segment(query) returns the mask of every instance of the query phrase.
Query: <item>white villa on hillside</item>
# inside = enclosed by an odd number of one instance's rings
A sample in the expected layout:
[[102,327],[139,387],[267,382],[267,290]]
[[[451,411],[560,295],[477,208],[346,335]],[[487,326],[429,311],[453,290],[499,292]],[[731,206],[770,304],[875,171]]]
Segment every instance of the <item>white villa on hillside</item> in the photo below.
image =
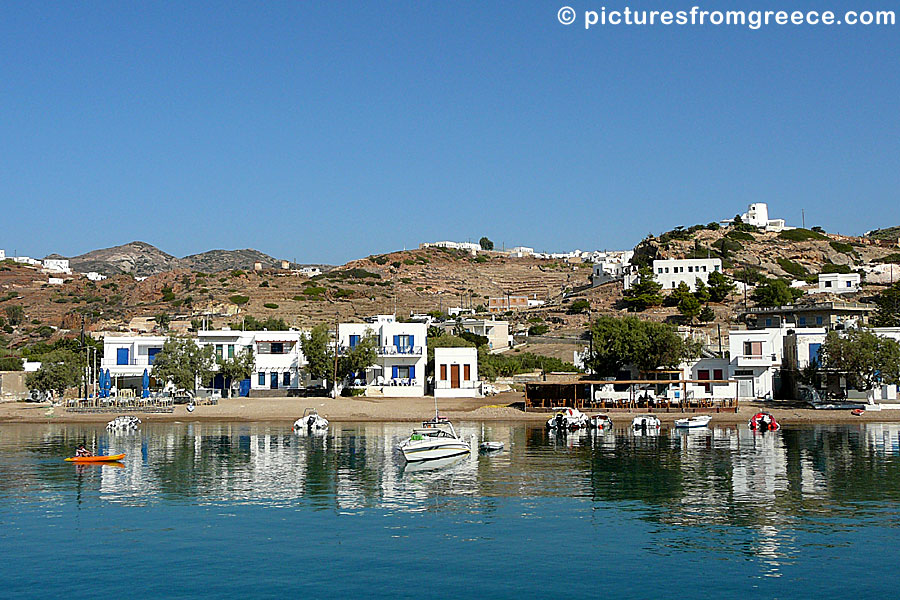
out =
[[818,287],[812,292],[823,293],[850,293],[859,291],[861,282],[861,275],[858,273],[832,273],[824,274],[818,274]]
[[341,323],[338,327],[338,343],[342,352],[346,352],[353,348],[367,335],[375,336],[377,343],[377,358],[376,363],[366,368],[364,373],[357,373],[353,382],[355,386],[365,386],[366,395],[381,395],[389,397],[416,397],[425,395],[425,370],[427,359],[426,339],[427,335],[427,326],[423,323],[405,323],[397,322],[394,315],[379,315],[370,323]]
[[[721,271],[722,267],[721,258],[707,258],[705,259],[670,259],[654,260],[652,270],[656,281],[662,285],[664,289],[675,289],[683,282],[689,286],[692,291],[694,290],[698,279],[707,284],[709,273]],[[629,290],[638,277],[638,273],[634,270],[624,277],[624,289]]]
[[44,272],[56,273],[71,274],[72,272],[68,259],[44,259],[42,262]]
[[[796,228],[786,225],[785,219],[769,219],[768,208],[766,203],[753,203],[749,205],[747,212],[740,215],[743,222],[753,226],[758,227],[770,232],[778,232]],[[734,219],[727,219],[720,222],[726,226],[733,224]]]
[[452,333],[458,327],[462,330],[467,332],[486,337],[488,340],[488,346],[492,353],[503,352],[512,346],[512,337],[509,332],[509,321],[487,319],[467,318],[456,321],[446,321],[436,325],[442,328],[448,333]]

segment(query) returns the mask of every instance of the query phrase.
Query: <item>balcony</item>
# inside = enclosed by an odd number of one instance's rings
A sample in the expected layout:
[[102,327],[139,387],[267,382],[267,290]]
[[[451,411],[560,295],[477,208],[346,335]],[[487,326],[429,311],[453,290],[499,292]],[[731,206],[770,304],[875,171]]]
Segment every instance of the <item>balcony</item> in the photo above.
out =
[[761,355],[741,355],[737,356],[737,367],[769,367],[776,363],[778,359],[776,354],[763,354]]
[[378,354],[381,356],[421,356],[424,352],[424,347],[420,346],[398,346],[391,345],[387,346],[383,346],[378,349]]

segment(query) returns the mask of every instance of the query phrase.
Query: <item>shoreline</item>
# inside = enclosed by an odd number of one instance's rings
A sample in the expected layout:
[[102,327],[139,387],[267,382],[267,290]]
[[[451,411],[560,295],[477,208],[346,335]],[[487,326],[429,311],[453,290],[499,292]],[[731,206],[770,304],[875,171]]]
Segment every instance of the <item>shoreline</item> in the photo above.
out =
[[[290,424],[302,415],[306,407],[315,408],[323,417],[335,422],[420,422],[434,416],[434,398],[337,398],[260,398],[240,397],[220,400],[217,405],[198,405],[193,413],[188,412],[185,405],[176,405],[172,413],[149,413],[118,411],[95,413],[68,413],[64,407],[53,407],[46,403],[0,402],[0,425],[27,423],[72,423],[97,424],[106,423],[121,414],[135,415],[144,422],[202,421],[207,422],[279,422]],[[817,410],[772,402],[744,402],[736,413],[709,411],[701,414],[711,414],[713,424],[734,425],[746,423],[755,412],[764,411],[772,413],[781,425],[804,424],[832,424],[900,422],[900,410],[868,411],[861,416],[852,416],[849,410]],[[509,392],[488,398],[439,399],[440,414],[454,421],[471,421],[544,422],[550,417],[550,411],[524,411],[509,405],[523,402],[522,393]],[[605,412],[616,422],[630,421],[635,416],[649,411],[610,410]],[[663,424],[669,424],[692,413],[653,411]],[[587,414],[595,414],[601,411],[588,411]]]

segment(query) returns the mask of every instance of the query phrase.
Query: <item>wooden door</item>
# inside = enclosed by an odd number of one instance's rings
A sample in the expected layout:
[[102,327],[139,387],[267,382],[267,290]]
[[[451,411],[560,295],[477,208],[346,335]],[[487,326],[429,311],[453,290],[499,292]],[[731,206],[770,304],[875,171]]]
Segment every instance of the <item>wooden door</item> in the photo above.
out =
[[452,364],[451,367],[451,388],[460,388],[460,370],[458,364]]

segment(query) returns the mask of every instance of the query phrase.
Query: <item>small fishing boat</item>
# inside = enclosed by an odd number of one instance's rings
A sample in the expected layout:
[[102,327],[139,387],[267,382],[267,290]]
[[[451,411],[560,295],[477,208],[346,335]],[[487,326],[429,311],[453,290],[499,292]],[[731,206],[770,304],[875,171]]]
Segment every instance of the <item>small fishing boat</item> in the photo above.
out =
[[122,454],[102,456],[86,456],[65,458],[65,461],[69,462],[82,463],[105,462],[109,462],[122,460],[125,456],[123,452]]
[[711,422],[711,416],[707,415],[697,415],[688,418],[676,419],[674,423],[676,428],[700,428],[705,427]]
[[577,409],[565,407],[553,408],[555,415],[548,420],[546,425],[548,429],[558,431],[572,431],[586,427],[589,421],[587,416]]
[[775,431],[781,428],[774,416],[767,412],[760,412],[756,414],[749,420],[748,425],[751,430],[760,431]]
[[328,420],[318,414],[316,408],[306,408],[303,416],[294,422],[293,427],[293,432],[300,432],[315,433],[327,431],[329,423]]
[[653,415],[639,415],[634,417],[632,423],[632,428],[636,431],[642,431],[659,430],[661,426],[659,418]]
[[595,430],[610,431],[613,427],[613,423],[610,417],[605,414],[598,414],[590,417],[589,424],[590,429]]
[[862,416],[865,412],[866,411],[863,409],[858,408],[851,411],[851,414],[855,416]]
[[484,453],[497,452],[503,450],[504,446],[504,442],[492,441],[484,441],[479,444],[479,450]]

